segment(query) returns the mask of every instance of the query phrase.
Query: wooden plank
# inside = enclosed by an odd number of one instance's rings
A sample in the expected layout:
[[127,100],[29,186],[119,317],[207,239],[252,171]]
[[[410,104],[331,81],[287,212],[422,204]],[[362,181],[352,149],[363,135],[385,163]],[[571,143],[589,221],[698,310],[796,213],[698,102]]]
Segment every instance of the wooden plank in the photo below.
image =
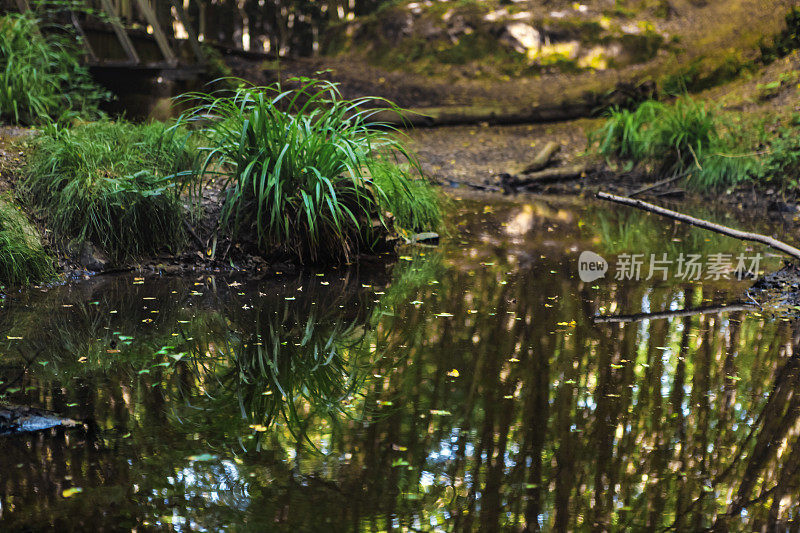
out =
[[70,12],[71,21],[76,31],[81,38],[82,43],[86,51],[89,58],[90,62],[94,63],[98,63],[98,58],[91,46],[91,45],[83,29],[80,25],[79,21],[77,17],[73,11]]
[[115,9],[109,0],[101,0],[103,10],[105,11],[108,16],[113,29],[121,45],[129,59],[135,64],[140,64],[140,59],[127,33],[122,25]]
[[194,30],[180,0],[171,0],[180,21],[188,35],[188,39],[190,44],[197,59],[201,63],[205,61],[205,56],[200,45],[197,34]]
[[158,18],[147,0],[136,0],[140,10],[147,20],[149,25],[153,27],[153,34],[158,45],[166,61],[171,64],[177,63],[177,58],[170,45],[159,23]]

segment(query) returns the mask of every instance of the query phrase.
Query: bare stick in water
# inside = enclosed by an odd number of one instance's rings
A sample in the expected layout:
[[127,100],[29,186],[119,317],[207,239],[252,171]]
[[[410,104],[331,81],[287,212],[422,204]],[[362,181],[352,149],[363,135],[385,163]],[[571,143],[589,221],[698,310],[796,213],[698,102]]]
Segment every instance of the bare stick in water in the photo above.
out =
[[741,304],[734,304],[668,311],[622,315],[596,315],[592,318],[593,324],[610,323],[627,323],[645,320],[667,319],[672,318],[691,316],[702,314],[717,314],[741,311],[749,311],[755,309],[757,304],[743,303]]
[[640,200],[601,192],[597,192],[597,198],[637,208],[705,229],[742,240],[758,242],[789,255],[800,261],[800,250],[792,246],[766,235],[742,231],[701,219],[696,218],[660,207]]

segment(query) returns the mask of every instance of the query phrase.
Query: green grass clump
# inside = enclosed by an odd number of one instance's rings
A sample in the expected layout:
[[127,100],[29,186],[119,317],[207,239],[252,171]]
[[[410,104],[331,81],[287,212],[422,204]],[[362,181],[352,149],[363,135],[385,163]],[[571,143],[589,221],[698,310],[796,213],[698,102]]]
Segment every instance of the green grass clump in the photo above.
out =
[[0,285],[17,285],[46,280],[54,276],[53,262],[42,246],[38,233],[28,220],[25,215],[5,199],[0,198]]
[[165,249],[175,250],[183,241],[183,210],[174,176],[175,172],[194,167],[192,151],[182,130],[159,123],[137,125],[122,121],[101,121],[67,129],[51,126],[32,141],[33,149],[28,158],[21,188],[24,195],[35,207],[40,209],[49,227],[62,239],[77,238],[101,246],[115,261]]
[[441,200],[437,190],[424,179],[404,180],[396,179],[398,169],[396,163],[376,161],[370,167],[370,175],[374,183],[382,192],[377,198],[382,211],[392,213],[395,226],[403,231],[418,232],[441,226],[442,221]]
[[683,95],[670,105],[655,101],[646,101],[635,110],[615,109],[610,112],[605,123],[592,137],[598,144],[598,152],[607,158],[616,158],[627,163],[629,168],[644,163],[655,174],[662,177],[685,176],[689,184],[701,188],[710,188],[737,183],[751,176],[758,167],[756,159],[741,150],[742,136],[715,109]]
[[93,82],[86,68],[79,63],[80,51],[73,39],[55,32],[48,32],[46,36],[39,32],[42,27],[34,15],[10,13],[0,17],[0,117],[19,123],[31,124],[79,118],[93,119],[99,116],[98,103],[110,95]]
[[769,146],[761,158],[762,163],[757,173],[757,178],[766,182],[776,183],[783,187],[797,188],[800,184],[800,145],[800,115],[795,115],[787,124],[778,128],[770,138]]
[[[430,225],[437,219],[432,208],[433,196],[417,194],[427,186],[397,162],[404,161],[417,170],[415,159],[404,149],[391,129],[372,120],[375,109],[364,109],[365,105],[379,103],[397,111],[393,104],[372,98],[345,101],[334,84],[320,80],[296,79],[297,88],[284,90],[278,85],[267,87],[243,87],[225,95],[190,94],[185,97],[200,102],[182,118],[200,124],[204,157],[194,178],[195,192],[203,185],[197,177],[212,171],[221,177],[225,195],[221,224],[236,238],[252,239],[266,253],[281,251],[304,260],[347,259],[356,253],[373,249],[383,233],[393,229],[386,211],[396,214],[400,222],[419,227]],[[372,177],[373,168],[381,178]]]

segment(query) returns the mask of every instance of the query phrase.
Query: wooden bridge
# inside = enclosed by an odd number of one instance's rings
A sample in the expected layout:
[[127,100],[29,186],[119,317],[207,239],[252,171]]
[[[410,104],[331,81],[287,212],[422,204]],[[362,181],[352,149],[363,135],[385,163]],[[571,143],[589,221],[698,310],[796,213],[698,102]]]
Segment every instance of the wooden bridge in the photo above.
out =
[[[197,83],[208,79],[209,52],[250,56],[260,59],[272,59],[274,55],[261,51],[243,50],[241,35],[246,22],[234,20],[224,32],[219,31],[218,11],[212,11],[207,7],[217,5],[199,0],[80,0],[71,8],[59,8],[58,12],[36,13],[44,16],[43,24],[54,23],[59,27],[71,27],[78,36],[85,51],[85,63],[96,80],[117,95],[117,100],[106,106],[109,111],[123,111],[132,116],[161,116],[166,111],[168,98],[181,92],[198,88]],[[36,9],[34,0],[0,0],[0,9],[26,11]],[[198,30],[207,32],[212,39],[205,38]],[[232,36],[237,30],[239,35],[238,43]],[[237,10],[231,9],[232,15],[237,15]]]
[[[57,22],[72,26],[81,39],[81,43],[85,50],[87,64],[93,72],[108,71],[137,71],[141,74],[156,74],[173,79],[193,78],[204,69],[206,58],[198,36],[180,0],[84,0],[80,9],[61,11]],[[32,8],[29,0],[15,0],[16,6],[21,12]]]

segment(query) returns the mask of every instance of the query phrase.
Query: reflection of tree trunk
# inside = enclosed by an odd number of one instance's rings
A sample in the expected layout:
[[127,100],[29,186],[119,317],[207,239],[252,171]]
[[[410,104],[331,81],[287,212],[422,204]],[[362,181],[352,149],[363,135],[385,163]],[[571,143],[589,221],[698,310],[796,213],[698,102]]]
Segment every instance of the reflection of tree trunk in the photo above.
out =
[[[789,447],[790,452],[788,457],[782,460],[782,464],[781,469],[772,492],[772,501],[767,518],[767,531],[785,531],[789,530],[789,523],[780,517],[781,507],[781,501],[785,495],[797,495],[800,488],[797,475],[800,470],[800,439],[795,439],[792,446]],[[764,498],[768,491],[762,490],[762,494],[759,498]]]
[[[642,428],[646,435],[652,435],[650,458],[650,475],[655,475],[656,480],[647,484],[647,499],[648,503],[647,520],[649,530],[655,530],[660,524],[660,520],[664,513],[665,502],[668,491],[669,474],[667,467],[669,448],[669,444],[664,434],[664,412],[661,389],[664,372],[664,352],[657,347],[666,345],[667,339],[669,322],[662,322],[651,323],[651,332],[648,347],[648,366],[645,370],[645,385],[638,405],[649,410],[650,426]],[[648,413],[642,412],[641,417],[645,421]]]
[[[759,433],[749,457],[736,494],[724,515],[718,515],[715,522],[715,529],[724,529],[727,517],[738,516],[747,505],[752,493],[768,464],[774,457],[786,437],[787,432],[795,425],[800,414],[800,354],[794,353],[775,379],[775,385],[771,394],[763,409]],[[790,460],[785,468],[797,468]]]
[[[567,532],[570,527],[569,521],[570,517],[569,506],[571,490],[575,484],[574,474],[576,465],[576,456],[578,452],[574,443],[575,438],[572,432],[573,416],[573,407],[576,397],[577,384],[584,367],[580,365],[584,360],[583,356],[578,359],[579,365],[573,365],[572,359],[564,357],[563,374],[566,382],[572,380],[576,383],[562,383],[559,387],[554,402],[554,419],[553,423],[555,436],[558,445],[555,451],[556,468],[555,477],[554,525],[553,530],[557,532]],[[580,349],[584,348],[585,340],[578,338],[575,345]]]
[[513,400],[505,400],[497,397],[496,403],[501,409],[496,430],[497,442],[493,443],[492,450],[487,451],[487,468],[486,479],[481,495],[481,531],[497,531],[499,527],[499,518],[502,508],[501,493],[506,464],[505,460],[509,430],[514,412],[513,405]]
[[[486,365],[483,375],[483,394],[484,418],[480,443],[481,451],[475,453],[478,457],[484,452],[486,456],[486,479],[481,490],[480,531],[497,531],[500,511],[500,483],[505,465],[505,449],[508,431],[513,410],[503,398],[505,394],[502,381],[501,370],[503,339],[506,335],[501,321],[497,321],[491,332],[491,337],[485,340],[487,344],[484,349],[494,355],[486,357]],[[507,304],[504,298],[498,302],[497,316],[506,316]],[[473,482],[478,483],[479,477],[475,476]],[[496,444],[494,436],[498,433],[498,441]],[[480,470],[476,467],[475,474],[479,474]],[[501,409],[498,417],[497,408]]]
[[[693,437],[694,447],[692,453],[693,460],[692,471],[696,473],[695,479],[701,484],[695,488],[700,491],[700,499],[704,500],[707,493],[704,489],[709,479],[708,464],[708,452],[710,407],[708,395],[709,387],[709,375],[711,371],[711,339],[714,329],[715,321],[712,317],[705,324],[701,321],[704,327],[703,341],[699,351],[695,355],[695,366],[693,374],[691,396],[691,403],[694,416],[694,425],[695,429]],[[695,508],[692,524],[692,529],[697,532],[703,528],[706,517],[702,501]]]
[[[471,380],[464,405],[459,407],[459,411],[464,413],[461,421],[456,453],[450,476],[454,481],[454,494],[460,495],[461,489],[468,488],[466,500],[468,504],[467,512],[460,506],[455,508],[452,523],[454,531],[468,531],[472,529],[472,524],[474,504],[474,494],[472,486],[467,487],[468,483],[465,475],[460,474],[467,471],[467,446],[471,439],[470,430],[475,424],[474,416],[476,412],[475,405],[479,395],[485,365],[488,358],[497,357],[495,351],[484,348],[476,352],[471,362]],[[471,338],[486,328],[480,328],[481,322],[476,320],[466,338]]]
[[723,391],[716,410],[718,414],[717,429],[717,436],[713,446],[714,454],[714,464],[724,464],[726,456],[730,447],[735,442],[736,434],[729,429],[734,420],[735,415],[733,411],[736,395],[736,358],[739,353],[741,326],[741,314],[737,313],[730,317],[728,325],[728,331],[724,348],[725,352],[722,368]]
[[[608,507],[608,493],[613,491],[610,481],[609,468],[613,454],[615,425],[613,418],[613,400],[609,395],[616,392],[612,382],[611,365],[613,361],[612,354],[618,345],[612,339],[602,337],[597,353],[597,383],[594,394],[595,408],[595,425],[589,446],[596,454],[594,485],[594,506],[591,527],[592,531],[606,531],[611,527],[610,516],[611,511]],[[612,338],[621,334],[620,327],[615,327],[608,333]]]
[[[683,329],[680,350],[678,354],[673,385],[670,395],[670,414],[675,420],[676,430],[674,440],[681,444],[677,459],[679,464],[679,475],[676,480],[676,497],[675,510],[676,516],[674,527],[676,531],[685,531],[685,511],[688,505],[688,489],[685,475],[688,465],[687,448],[685,440],[686,435],[685,420],[683,408],[686,368],[685,359],[689,353],[689,348],[692,319],[690,315],[683,319]],[[686,291],[685,302],[690,300],[690,291]]]
[[[544,346],[540,336],[533,346],[532,359],[527,361],[528,374],[525,381],[528,394],[525,404],[525,424],[527,436],[525,440],[528,444],[522,455],[525,459],[530,458],[531,462],[527,482],[528,487],[526,491],[527,501],[525,512],[526,531],[535,531],[539,529],[538,518],[542,511],[541,494],[543,490],[542,470],[543,450],[548,429],[550,372],[549,356],[554,351]],[[569,443],[568,439],[561,442],[559,448]],[[562,354],[567,351],[561,349]]]
[[[627,489],[632,485],[627,481],[634,477],[639,477],[633,482],[638,484],[641,479],[641,463],[634,465],[633,474],[629,473],[628,467],[629,461],[633,462],[634,458],[645,459],[640,449],[642,442],[637,442],[640,434],[636,429],[638,421],[642,418],[633,414],[638,406],[633,403],[633,393],[636,382],[635,370],[639,333],[635,327],[622,327],[621,331],[623,335],[620,344],[619,355],[614,362],[611,373],[614,378],[614,389],[617,394],[614,401],[613,417],[615,437],[614,458],[609,471],[609,485],[613,490],[608,491],[606,507],[612,511],[620,499],[625,507],[633,508],[633,493]],[[626,524],[628,511],[619,511],[618,524],[622,525]],[[651,325],[651,330],[663,327],[663,323]],[[653,342],[659,333],[651,333],[649,342]],[[621,487],[620,493],[615,490],[617,486]]]

